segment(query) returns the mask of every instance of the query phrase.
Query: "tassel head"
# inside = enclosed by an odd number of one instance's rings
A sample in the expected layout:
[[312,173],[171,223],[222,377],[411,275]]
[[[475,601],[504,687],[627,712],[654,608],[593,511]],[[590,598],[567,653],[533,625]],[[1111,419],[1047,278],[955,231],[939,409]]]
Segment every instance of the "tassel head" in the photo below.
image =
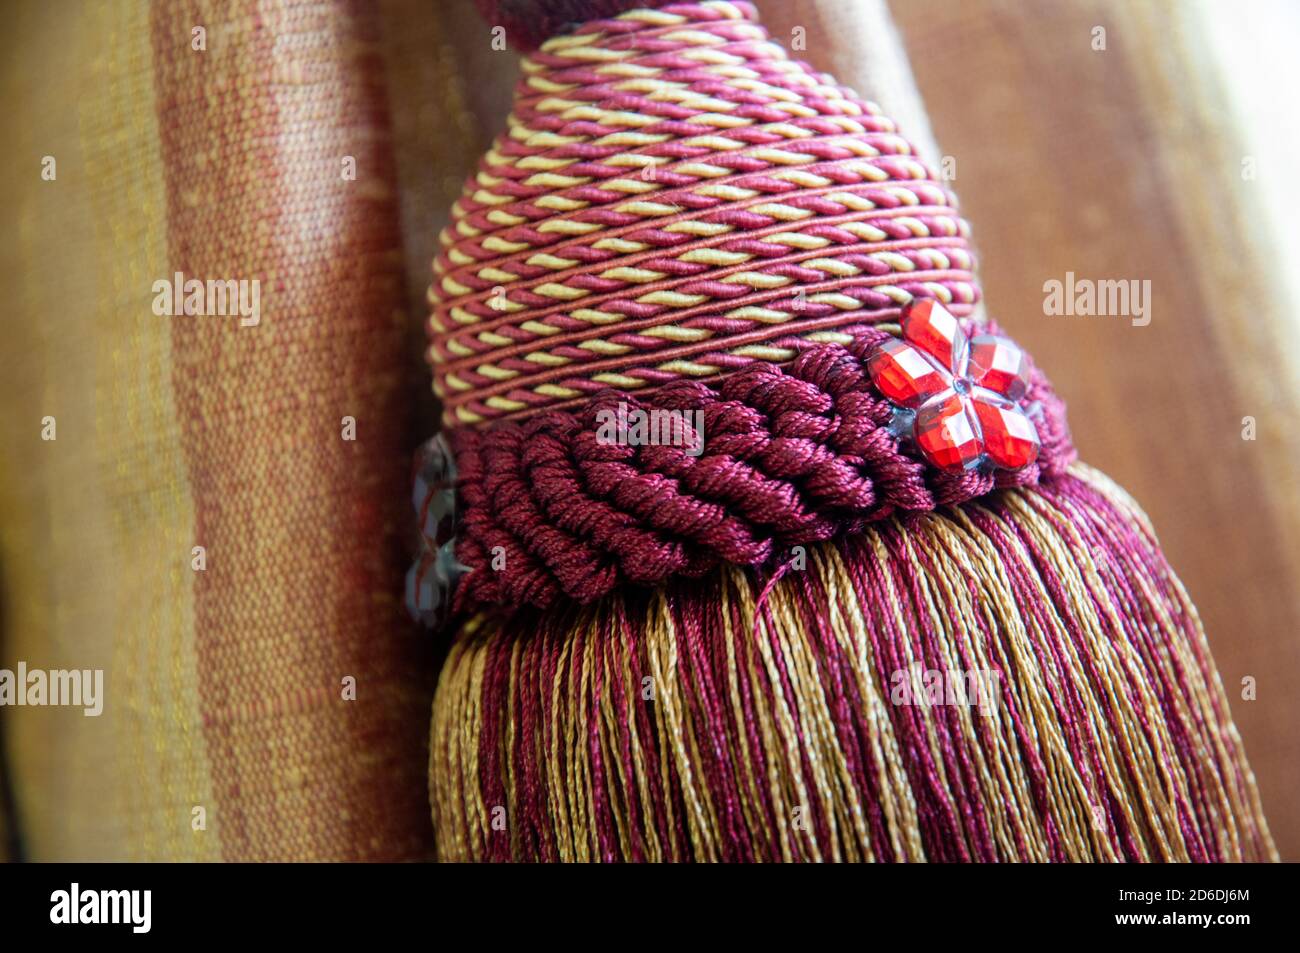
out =
[[[876,107],[789,56],[763,32],[749,3],[701,2],[629,10],[611,19],[569,24],[573,5],[553,5],[567,29],[525,59],[514,112],[458,203],[435,268],[429,354],[456,464],[456,633],[434,702],[429,787],[440,855],[449,860],[1255,860],[1275,857],[1252,777],[1194,611],[1139,509],[1103,476],[1076,463],[1061,402],[1033,361],[980,315],[967,227],[952,195]],[[629,438],[659,414],[699,442]]]

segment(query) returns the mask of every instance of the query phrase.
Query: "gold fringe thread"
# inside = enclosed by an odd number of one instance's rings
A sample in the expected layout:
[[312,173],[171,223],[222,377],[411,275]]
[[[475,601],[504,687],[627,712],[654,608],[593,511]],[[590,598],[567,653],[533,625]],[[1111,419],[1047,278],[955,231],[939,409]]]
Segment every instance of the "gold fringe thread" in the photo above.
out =
[[1193,606],[1161,555],[1146,517],[1126,494],[1097,471],[1078,465],[1069,478],[1044,487],[1010,490],[949,511],[881,523],[856,536],[793,553],[774,581],[732,568],[653,591],[619,593],[593,605],[540,616],[521,612],[503,625],[482,616],[465,625],[452,649],[434,702],[429,787],[440,856],[444,860],[1103,861],[1277,860],[1253,779]]

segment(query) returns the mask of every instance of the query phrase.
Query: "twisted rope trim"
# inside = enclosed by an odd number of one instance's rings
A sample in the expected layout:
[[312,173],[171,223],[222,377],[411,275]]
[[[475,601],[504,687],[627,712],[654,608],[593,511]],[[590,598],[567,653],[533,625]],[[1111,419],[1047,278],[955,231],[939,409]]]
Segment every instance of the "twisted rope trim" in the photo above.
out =
[[[758,362],[715,382],[675,381],[640,401],[624,393],[604,392],[571,411],[549,410],[521,422],[502,422],[487,430],[457,429],[449,434],[459,473],[456,557],[470,569],[455,593],[456,612],[492,605],[547,607],[562,597],[589,604],[622,584],[658,584],[675,575],[699,576],[723,562],[752,567],[769,562],[792,546],[816,542],[898,513],[924,512],[976,498],[1002,487],[1027,485],[1062,473],[1075,458],[1062,404],[1041,372],[1031,365],[1027,402],[1042,406],[1036,424],[1042,445],[1036,462],[1018,471],[943,473],[912,456],[889,429],[893,409],[870,382],[863,361],[890,331],[877,326],[860,331],[848,345],[822,345],[806,350],[787,367]],[[616,411],[620,402],[638,410],[702,411],[704,443],[695,456],[682,447],[613,445],[597,438],[602,411]],[[505,559],[503,568],[492,569],[494,555]]]
[[553,408],[572,408],[604,389],[647,392],[674,380],[724,375],[756,361],[787,362],[811,346],[848,342],[865,327],[890,320],[911,297],[935,297],[959,317],[970,315],[978,296],[966,223],[957,215],[955,199],[878,108],[788,55],[760,26],[749,3],[674,3],[585,24],[526,58],[512,114],[454,208],[430,288],[429,357],[448,425],[484,425]]

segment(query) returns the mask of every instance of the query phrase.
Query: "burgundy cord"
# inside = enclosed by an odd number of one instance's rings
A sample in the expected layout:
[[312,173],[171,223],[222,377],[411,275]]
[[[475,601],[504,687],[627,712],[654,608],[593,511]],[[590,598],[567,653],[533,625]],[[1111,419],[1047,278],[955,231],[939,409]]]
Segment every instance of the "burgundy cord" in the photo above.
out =
[[[766,563],[794,545],[811,543],[897,513],[922,512],[972,499],[999,487],[1030,484],[1063,471],[1075,457],[1060,400],[1035,367],[1026,401],[1041,405],[1037,426],[1042,445],[1037,462],[1019,471],[942,473],[904,452],[890,427],[893,409],[873,388],[862,364],[867,353],[889,335],[882,329],[868,329],[849,347],[828,344],[807,350],[786,368],[759,362],[713,384],[689,381],[672,382],[642,399],[611,390],[573,411],[548,411],[520,422],[502,422],[487,430],[457,429],[448,434],[457,464],[458,520],[455,556],[470,569],[455,592],[457,610],[492,604],[547,607],[561,595],[586,604],[624,583],[655,584],[675,575],[697,576],[724,562],[750,566]],[[703,412],[704,441],[696,456],[682,446],[628,446],[598,439],[599,412],[616,410],[620,402],[629,408]]]

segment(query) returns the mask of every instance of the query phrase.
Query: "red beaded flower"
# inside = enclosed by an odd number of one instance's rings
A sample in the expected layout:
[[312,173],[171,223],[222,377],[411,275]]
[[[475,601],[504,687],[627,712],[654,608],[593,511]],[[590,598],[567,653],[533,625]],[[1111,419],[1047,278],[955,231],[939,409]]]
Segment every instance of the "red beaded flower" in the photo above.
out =
[[954,316],[933,299],[915,299],[902,310],[902,339],[892,338],[880,345],[868,359],[867,369],[877,389],[900,410],[900,424],[906,427],[927,462],[943,470],[958,472],[988,463],[1006,469],[1022,468],[1037,459],[1040,443],[1036,427],[1019,404],[1028,388],[1028,361],[1019,347],[1007,338],[985,334],[969,340]]

